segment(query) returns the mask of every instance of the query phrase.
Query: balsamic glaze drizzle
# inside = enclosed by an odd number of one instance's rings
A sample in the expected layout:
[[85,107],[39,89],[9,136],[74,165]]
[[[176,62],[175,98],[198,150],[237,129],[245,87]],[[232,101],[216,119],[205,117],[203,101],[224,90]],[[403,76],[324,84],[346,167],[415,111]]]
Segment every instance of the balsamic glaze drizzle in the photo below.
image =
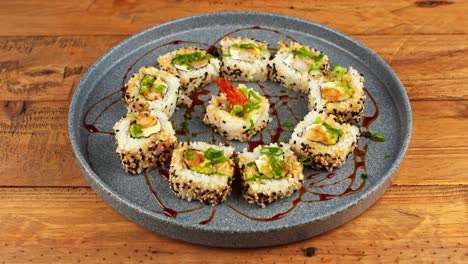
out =
[[[353,154],[354,166],[353,173],[344,178],[338,180],[331,183],[325,183],[329,180],[334,178],[335,173],[329,173],[322,179],[315,181],[322,173],[313,173],[305,178],[312,181],[308,185],[304,184],[299,191],[297,197],[292,202],[291,206],[283,212],[279,213],[267,218],[262,218],[251,216],[241,211],[230,204],[226,205],[232,210],[238,214],[249,219],[262,222],[267,222],[282,219],[288,215],[303,202],[310,203],[324,201],[346,196],[357,192],[364,188],[367,179],[363,177],[361,182],[357,188],[352,188],[357,178],[356,176],[359,171],[366,171],[365,159],[368,148],[367,142],[363,149],[355,148]],[[85,113],[83,119],[83,126],[87,129],[89,133],[86,140],[86,154],[91,166],[93,166],[89,157],[89,135],[94,134],[115,135],[115,132],[100,131],[95,125],[99,118],[114,105],[120,101],[120,98],[112,101],[97,115],[91,123],[87,122],[88,117],[92,110],[111,97],[122,92],[121,98],[125,97],[126,89],[125,84],[130,73],[138,62],[153,52],[163,47],[171,45],[190,44],[195,44],[205,46],[209,46],[207,52],[215,56],[220,55],[217,45],[221,39],[237,32],[248,30],[258,30],[269,31],[283,36],[293,41],[297,40],[276,30],[254,26],[253,27],[241,28],[232,31],[224,35],[218,39],[211,45],[204,43],[194,41],[176,40],[160,45],[149,50],[133,62],[127,70],[122,78],[122,88],[105,96],[92,105]],[[270,101],[271,114],[276,121],[276,128],[268,131],[272,143],[277,142],[284,131],[281,124],[278,114],[278,110],[283,107],[287,108],[297,122],[300,120],[292,110],[288,103],[292,100],[305,99],[304,94],[297,97],[290,96],[284,89],[280,91],[281,95],[271,95],[265,92],[265,87],[261,83],[257,82],[257,86],[263,91],[263,95]],[[191,106],[186,108],[184,115],[184,119],[180,127],[176,131],[177,135],[186,136],[190,134],[188,127],[188,122],[192,119],[192,115],[196,106],[202,107],[204,115],[206,101],[199,97],[211,93],[205,88],[195,90],[190,97],[192,101]],[[163,214],[172,218],[176,218],[178,214],[189,213],[203,209],[205,206],[198,207],[186,210],[177,211],[166,206],[160,198],[152,186],[147,173],[144,174],[145,181],[153,197],[163,210],[154,212]],[[379,117],[379,109],[376,100],[366,88],[365,91],[370,97],[375,109],[374,115],[363,117],[362,127],[368,128]],[[344,192],[337,194],[331,194],[321,193],[316,190],[329,186],[336,185],[344,182],[349,181]],[[259,132],[259,140],[252,140],[248,142],[250,152],[259,145],[265,144],[263,133],[266,130]],[[207,225],[212,221],[216,214],[216,209],[212,209],[211,213],[208,219],[199,222],[200,225]],[[164,179],[168,180],[169,176],[168,172],[160,167],[159,173]],[[307,200],[303,200],[304,194],[310,194],[318,197],[318,199]],[[209,129],[205,132],[190,133],[194,137],[209,132]],[[212,132],[212,143],[216,144],[217,141],[214,133]],[[224,138],[220,137],[225,145],[230,145]]]

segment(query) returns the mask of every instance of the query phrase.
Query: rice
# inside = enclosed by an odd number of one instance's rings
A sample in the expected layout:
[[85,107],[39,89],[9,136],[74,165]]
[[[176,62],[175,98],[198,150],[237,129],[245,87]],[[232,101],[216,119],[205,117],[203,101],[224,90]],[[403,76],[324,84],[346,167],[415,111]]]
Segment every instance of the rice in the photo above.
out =
[[[220,65],[220,61],[216,58],[208,54],[207,51],[194,47],[184,47],[158,57],[158,62],[161,68],[162,69],[176,76],[180,79],[182,95],[180,96],[189,96],[194,90],[202,88],[212,83],[219,77]],[[196,60],[184,65],[179,65],[175,64],[177,56],[184,55],[192,55],[198,52],[203,59]]]
[[[364,90],[364,77],[359,74],[356,70],[351,67],[344,73],[336,73],[333,71],[328,74],[327,75],[322,83],[310,82],[309,103],[309,110],[312,111],[324,112],[326,114],[332,114],[336,116],[336,121],[342,123],[348,123],[355,124],[359,122],[364,113],[364,105],[366,98]],[[349,87],[348,92],[353,94],[348,98],[346,96],[337,100],[327,98],[324,94],[324,88],[333,87],[331,88],[341,85],[345,83],[345,87]]]
[[[169,161],[173,150],[177,144],[177,140],[173,129],[165,114],[156,110],[149,112],[142,112],[138,113],[130,112],[116,123],[114,126],[115,135],[117,146],[116,152],[119,154],[122,166],[129,174],[139,174],[144,172],[148,172],[159,166],[163,166],[165,162]],[[158,125],[150,127],[154,130],[148,130],[151,134],[147,136],[143,136],[136,138],[132,137],[130,129],[137,121],[147,117],[153,117],[157,119]]]
[[232,81],[266,81],[268,78],[268,66],[270,54],[267,42],[259,42],[248,38],[236,37],[225,37],[220,41],[223,59],[222,57],[221,75]]
[[[158,110],[166,114],[168,118],[171,118],[176,107],[179,88],[180,84],[178,78],[171,74],[162,70],[159,70],[152,66],[140,68],[138,72],[134,74],[126,84],[127,88],[124,98],[129,112],[140,112],[145,111]],[[145,92],[146,87],[142,88],[142,82],[144,85],[146,80],[153,81],[153,86]],[[159,83],[167,86],[159,93],[155,92]],[[158,82],[159,78],[162,82]]]
[[[356,126],[348,124],[340,124],[334,121],[336,117],[332,115],[328,116],[311,110],[305,117],[295,128],[293,133],[289,142],[293,151],[300,159],[310,163],[309,166],[315,169],[322,169],[330,171],[335,168],[341,167],[345,162],[347,158],[353,151],[357,144],[360,133],[359,128]],[[339,136],[335,144],[325,144],[321,142],[310,140],[307,136],[308,131],[310,131],[312,125],[316,124],[318,118],[323,120],[327,124],[333,128],[342,131],[342,135]]]
[[271,61],[270,66],[269,79],[279,84],[288,89],[299,92],[306,93],[309,91],[309,82],[321,82],[322,78],[329,68],[329,60],[327,55],[322,52],[310,47],[304,46],[296,42],[292,42],[289,46],[282,40],[278,42],[279,48],[273,60]]
[[[170,187],[174,194],[180,198],[188,201],[195,200],[209,204],[215,205],[226,200],[231,192],[231,186],[234,175],[234,163],[232,157],[235,148],[218,145],[214,145],[203,142],[194,142],[188,143],[184,142],[179,145],[177,149],[174,150],[170,166],[170,180],[169,178]],[[204,162],[208,161],[206,152],[211,149],[222,150],[226,161],[218,165],[225,166],[223,171],[230,171],[226,175],[219,173],[208,174],[199,172],[206,167],[199,167],[200,171],[190,169],[187,160],[187,153],[191,152],[204,153]],[[216,172],[221,172],[221,168],[220,170]]]
[[[238,163],[242,184],[242,195],[250,204],[257,204],[262,207],[279,199],[291,196],[293,193],[301,188],[303,180],[303,169],[301,164],[291,150],[289,144],[283,144],[280,146],[275,143],[269,145],[257,146],[252,152],[244,151],[238,154],[239,161]],[[282,166],[282,177],[276,178],[271,175],[262,174],[260,171],[268,171],[268,160],[269,156],[261,153],[268,148],[281,149],[283,153],[281,162]]]
[[206,113],[202,121],[208,126],[211,127],[213,131],[221,135],[225,138],[229,140],[247,141],[251,138],[258,132],[265,128],[269,120],[269,113],[268,113],[270,105],[268,99],[251,89],[246,89],[246,91],[250,91],[252,92],[261,99],[258,108],[247,114],[240,116],[230,113],[233,107],[228,100],[225,93],[220,93],[219,97],[213,95],[206,109]]

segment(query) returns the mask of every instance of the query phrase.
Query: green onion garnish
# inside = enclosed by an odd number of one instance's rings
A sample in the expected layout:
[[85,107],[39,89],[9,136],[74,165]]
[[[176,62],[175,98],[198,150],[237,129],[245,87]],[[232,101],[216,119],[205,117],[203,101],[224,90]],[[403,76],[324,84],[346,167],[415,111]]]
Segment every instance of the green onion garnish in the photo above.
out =
[[302,59],[304,58],[308,58],[312,59],[317,62],[320,62],[324,56],[324,54],[320,54],[316,56],[314,55],[310,52],[304,47],[302,47],[298,50],[294,50],[293,53],[293,58],[298,57]]
[[263,147],[260,149],[260,153],[265,155],[272,156],[278,156],[283,155],[283,150],[281,148],[277,147]]
[[217,150],[213,148],[209,147],[204,153],[205,158],[211,160],[225,156],[224,155],[224,151],[222,150]]
[[337,134],[341,136],[342,134],[343,136],[344,132],[342,130],[338,129],[332,127],[326,123],[322,123],[323,126],[329,131]]
[[278,143],[284,143],[287,141],[283,138],[280,138],[278,141]]
[[[193,52],[195,53],[187,54],[176,54],[173,60],[172,61],[173,64],[178,65],[185,65],[189,64],[194,61],[202,60],[207,59],[214,58],[211,54],[207,54],[203,56],[201,52]],[[192,69],[192,67],[188,66],[187,69]]]
[[384,157],[386,159],[390,158],[393,156],[389,154],[385,154]]
[[153,85],[157,78],[155,76],[148,74],[146,74],[143,78],[140,83],[140,87],[139,92],[140,94],[144,94],[148,92]]
[[247,166],[251,167],[251,166],[255,165],[255,162],[251,161],[252,162],[247,163]]
[[287,128],[289,128],[293,127],[293,123],[289,122],[290,121],[285,121],[285,123],[284,121],[282,125]]
[[302,165],[307,166],[312,164],[312,159],[309,157],[302,157],[304,158],[300,158],[299,161]]
[[160,84],[160,85],[156,87],[155,91],[156,93],[160,93],[164,91],[166,89],[166,85],[162,84]]
[[135,138],[141,136],[142,132],[142,125],[138,124],[132,124],[130,127],[130,133],[133,138]]
[[334,66],[333,71],[335,72],[334,75],[336,77],[338,77],[339,73],[347,73],[348,69],[347,71],[347,68],[345,68],[339,65],[335,65],[337,66]]
[[254,181],[264,179],[268,179],[264,176],[258,175],[253,175],[253,176],[245,180],[248,182],[252,182]]
[[230,114],[235,115],[236,115],[242,112],[245,109],[241,106],[243,105],[235,104],[237,105],[233,105],[232,110],[231,108]]
[[373,133],[369,131],[366,131],[362,133],[362,136],[370,139],[377,142],[383,142],[385,141],[385,137],[384,134],[380,133]]
[[195,152],[193,151],[188,151],[184,154],[184,158],[188,160],[194,160],[195,154]]
[[254,130],[254,125],[255,125],[252,119],[248,120],[250,121],[249,133],[252,134],[253,134]]
[[367,179],[368,177],[367,173],[363,173],[362,175],[361,173],[361,178],[363,179]]

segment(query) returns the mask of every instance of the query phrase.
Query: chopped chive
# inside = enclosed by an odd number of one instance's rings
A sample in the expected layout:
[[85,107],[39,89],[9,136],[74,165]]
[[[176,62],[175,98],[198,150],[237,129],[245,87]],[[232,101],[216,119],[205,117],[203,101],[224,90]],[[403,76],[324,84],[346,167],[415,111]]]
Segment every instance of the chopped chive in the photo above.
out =
[[245,180],[248,182],[252,182],[257,180],[266,179],[266,177],[259,175],[251,175],[253,176]]
[[188,151],[184,154],[184,158],[188,160],[194,160],[195,154],[193,151]]
[[278,143],[284,143],[287,141],[283,138],[280,138],[278,141]]
[[364,131],[363,133],[362,131],[362,136],[370,139],[377,142],[383,142],[385,141],[385,137],[384,134],[380,133],[373,133],[369,131]]
[[248,120],[250,121],[249,133],[252,134],[254,133],[254,125],[255,125],[252,119]]
[[138,124],[132,124],[130,127],[130,133],[133,138],[137,138],[137,137],[141,136],[142,132],[142,125]]
[[315,123],[319,124],[323,122],[323,118],[320,116],[318,117],[314,120],[314,124]]
[[384,157],[386,159],[390,158],[393,156],[389,154],[385,154]]
[[166,85],[162,84],[160,84],[160,85],[156,87],[155,91],[156,93],[160,93],[164,91],[166,89]]
[[251,167],[251,166],[255,165],[255,162],[251,161],[252,162],[247,163],[247,166]]
[[368,177],[367,173],[363,173],[362,175],[361,173],[361,178],[363,179],[367,179]]
[[216,149],[209,147],[204,153],[205,158],[211,160],[219,158],[224,157],[224,151],[222,150],[216,150]]
[[300,158],[299,161],[302,165],[307,166],[312,164],[312,159],[309,157],[302,157],[304,158]]
[[282,125],[287,128],[289,128],[293,127],[293,123],[289,122],[290,121],[285,121],[285,123],[284,121]]
[[344,134],[344,132],[342,130],[334,128],[326,123],[322,123],[323,126],[329,131],[337,134],[340,135],[340,136]]
[[235,162],[237,164],[239,161],[240,160],[239,157],[235,156],[236,157],[233,157],[234,164]]

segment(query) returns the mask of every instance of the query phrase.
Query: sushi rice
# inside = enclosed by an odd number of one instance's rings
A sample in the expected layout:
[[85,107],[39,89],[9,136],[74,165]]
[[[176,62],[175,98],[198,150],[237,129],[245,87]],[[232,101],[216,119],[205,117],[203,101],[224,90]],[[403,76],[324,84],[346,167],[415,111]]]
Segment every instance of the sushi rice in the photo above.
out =
[[191,94],[194,90],[202,88],[212,83],[219,77],[220,65],[220,61],[216,58],[207,53],[207,51],[194,47],[184,47],[158,57],[158,62],[161,68],[162,69],[178,77],[180,81],[183,94],[180,95],[182,99]]
[[168,118],[171,118],[174,112],[176,107],[179,88],[179,79],[167,72],[151,66],[149,67],[141,67],[138,72],[134,74],[126,84],[127,88],[124,98],[129,112],[138,112],[155,110],[159,110],[166,114]]
[[288,89],[299,92],[306,93],[309,91],[309,83],[312,82],[320,83],[324,75],[329,70],[329,60],[327,55],[313,48],[302,45],[296,42],[292,42],[290,46],[282,40],[278,42],[279,48],[274,58],[269,65],[269,79],[279,84]]
[[157,167],[162,166],[167,161],[169,161],[173,150],[177,144],[175,133],[170,122],[165,114],[156,110],[149,112],[130,112],[116,123],[113,128],[115,132],[117,147],[116,151],[119,155],[122,166],[129,174],[139,174],[144,172],[148,172]]
[[268,48],[268,43],[255,41],[249,38],[235,37],[225,37],[220,41],[222,53],[222,57],[221,75],[232,81],[266,81],[268,78],[268,66],[270,55]]
[[342,123],[348,123],[355,124],[360,121],[364,113],[364,105],[366,98],[364,90],[364,77],[359,74],[358,71],[351,67],[347,69],[340,66],[335,66],[333,71],[327,74],[327,75],[321,83],[311,81],[308,101],[309,110],[312,111],[324,112],[326,114],[332,114],[336,116],[336,121]]
[[[334,121],[336,117],[332,115],[328,116],[319,113],[315,111],[310,111],[305,117],[295,128],[293,133],[289,142],[293,151],[297,156],[302,161],[315,169],[322,169],[330,171],[343,165],[347,158],[357,145],[360,132],[358,127],[350,124],[340,124]],[[330,130],[338,132],[329,134],[334,134],[334,138],[327,139],[329,142],[320,141],[312,138],[314,128],[319,128],[324,129],[324,133],[328,133],[328,127],[326,130],[323,126],[328,126]],[[320,137],[323,141],[323,136]]]
[[[235,166],[232,159],[234,152],[234,148],[218,145],[214,145],[203,142],[193,142],[189,143],[183,142],[174,150],[170,166],[170,180],[169,178],[170,187],[174,194],[180,198],[188,201],[195,200],[208,204],[215,205],[226,200],[231,192],[231,185],[234,178],[234,170]],[[214,165],[208,165],[214,163],[215,159],[211,157],[214,154],[220,154],[216,158],[219,162]]]
[[234,112],[234,106],[229,101],[225,93],[221,92],[219,96],[212,96],[212,97],[206,109],[206,113],[202,121],[208,126],[211,127],[213,131],[221,135],[228,140],[237,140],[242,142],[248,140],[265,127],[270,120],[269,115],[269,109],[270,105],[268,99],[262,96],[258,92],[248,88],[242,84],[238,88],[250,98],[248,100],[256,103],[256,108],[247,113],[242,112]]
[[[242,185],[242,193],[244,198],[251,204],[257,204],[262,207],[279,199],[291,196],[293,193],[301,188],[303,180],[303,167],[291,150],[289,144],[283,144],[280,146],[275,143],[268,145],[263,145],[256,147],[252,152],[248,152],[245,148],[242,153],[238,153],[239,160],[238,165],[241,177]],[[272,152],[279,163],[279,170],[275,176],[271,166]]]

